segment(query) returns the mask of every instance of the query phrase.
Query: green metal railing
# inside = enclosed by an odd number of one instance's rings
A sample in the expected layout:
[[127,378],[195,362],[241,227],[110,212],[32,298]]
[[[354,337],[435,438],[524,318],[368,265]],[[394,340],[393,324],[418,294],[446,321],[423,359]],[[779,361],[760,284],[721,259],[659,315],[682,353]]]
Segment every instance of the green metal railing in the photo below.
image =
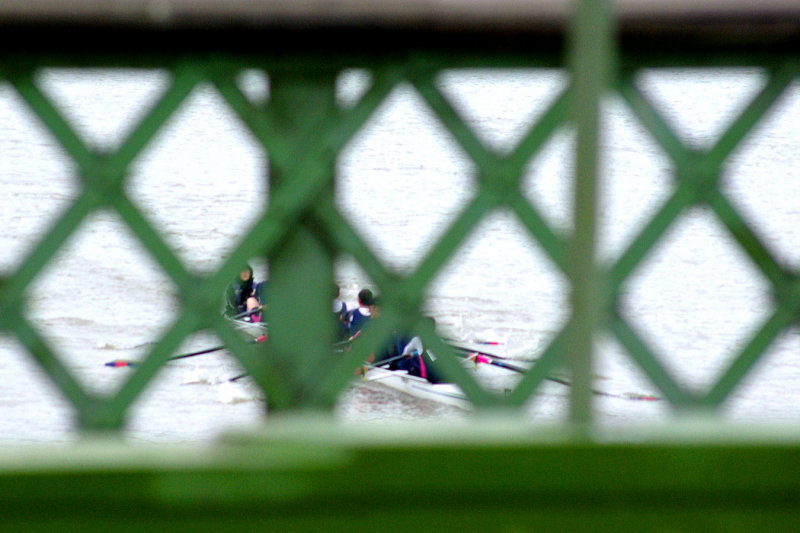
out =
[[[728,198],[723,186],[731,156],[800,74],[800,9],[780,0],[752,3],[620,1],[614,16],[607,1],[580,0],[575,18],[567,16],[568,1],[414,2],[199,2],[132,0],[125,2],[9,2],[0,3],[0,83],[11,86],[72,161],[80,190],[15,270],[0,278],[0,334],[15,338],[69,402],[84,438],[69,444],[0,448],[0,531],[203,531],[273,529],[284,531],[681,531],[795,531],[800,517],[800,438],[792,426],[728,425],[715,415],[777,338],[795,323],[800,305],[800,279],[773,255]],[[172,321],[114,393],[104,394],[85,387],[62,353],[40,334],[27,310],[32,287],[85,220],[100,209],[115,212],[176,288],[180,305]],[[568,282],[569,317],[511,393],[501,396],[481,387],[421,315],[429,286],[459,247],[496,210],[510,211]],[[211,85],[260,146],[269,161],[269,203],[214,273],[191,272],[130,197],[127,188],[134,163],[198,86]],[[621,312],[623,295],[635,272],[673,226],[698,204],[712,213],[768,282],[775,297],[765,317],[706,391],[692,391],[668,372],[669,354],[658,353]],[[399,84],[411,86],[473,164],[476,192],[411,273],[396,273],[368,248],[336,205],[337,159]],[[271,415],[263,427],[222,435],[210,443],[144,446],[113,439],[125,429],[127,413],[185,338],[202,329],[217,335],[266,394]],[[461,424],[342,424],[331,416],[332,406],[366,356],[396,328],[418,330],[440,358],[444,373],[460,386],[479,411],[493,414]],[[623,251],[607,262],[598,258],[597,192],[604,185],[598,167],[603,99],[618,95],[670,160],[674,186]],[[114,151],[93,149],[46,95],[36,78],[45,68],[152,68],[169,74],[169,83]],[[569,83],[513,147],[501,152],[484,144],[436,84],[438,75],[454,69],[561,69],[569,73]],[[683,143],[636,82],[643,71],[702,66],[761,67],[767,82],[708,149]],[[694,414],[648,426],[594,424],[592,389],[593,339],[609,332],[673,407]],[[555,229],[521,191],[526,168],[550,139],[566,127],[576,131],[571,234]],[[383,297],[383,313],[344,356],[331,354],[330,298],[336,257],[352,256]],[[248,345],[219,313],[220,293],[255,253],[270,263],[269,342]],[[551,426],[520,422],[522,408],[556,366],[570,370],[570,419]],[[373,83],[353,106],[338,106],[335,89],[337,77],[349,68],[368,71]],[[235,82],[240,72],[265,72],[270,82],[268,103],[251,102]],[[300,305],[305,316],[272,310]]]
[[[615,50],[613,18],[605,2],[582,2],[569,43],[570,83],[511,150],[501,153],[483,144],[436,85],[437,76],[451,68],[503,66],[533,68],[553,65],[555,53],[525,57],[524,53],[464,56],[435,53],[371,57],[342,53],[327,62],[315,53],[293,55],[290,59],[255,58],[249,54],[180,52],[175,59],[81,56],[80,64],[160,68],[170,72],[169,85],[115,152],[100,152],[87,145],[36,82],[36,74],[46,67],[69,65],[70,57],[25,55],[0,58],[0,80],[11,85],[72,160],[81,184],[76,198],[22,262],[0,285],[0,329],[17,338],[75,409],[81,429],[122,429],[128,409],[186,337],[201,329],[213,330],[266,393],[270,410],[330,410],[362,361],[395,329],[421,331],[424,342],[440,354],[443,371],[460,386],[477,408],[521,408],[556,366],[566,366],[572,375],[571,421],[592,422],[591,384],[592,342],[599,330],[611,332],[670,403],[678,408],[718,408],[778,336],[791,326],[800,305],[800,279],[775,259],[719,187],[729,157],[798,75],[798,54],[715,57],[721,64],[759,65],[766,69],[769,81],[708,150],[685,146],[635,82],[642,69],[693,62],[683,52],[647,58]],[[115,211],[178,289],[181,304],[175,319],[118,391],[109,397],[86,389],[26,316],[26,292],[85,218],[100,209]],[[770,283],[776,296],[772,312],[704,395],[687,390],[666,370],[663,359],[618,311],[620,295],[628,279],[670,227],[693,205],[707,205]],[[479,223],[498,209],[509,209],[570,283],[571,313],[565,325],[512,392],[501,397],[486,390],[458,364],[458,358],[423,319],[422,310],[429,284]],[[269,157],[269,204],[214,274],[192,274],[128,196],[125,183],[137,158],[199,84],[211,84]],[[363,242],[334,203],[337,157],[400,83],[410,84],[475,166],[478,190],[413,272],[402,275],[390,270]],[[674,165],[675,189],[613,264],[600,264],[596,253],[599,129],[600,103],[611,91],[620,95]],[[544,144],[561,128],[577,129],[574,226],[571,236],[556,232],[520,191],[525,168]],[[342,253],[353,257],[383,296],[383,318],[372,325],[349,353],[334,357],[328,348],[334,331],[328,307],[335,258]],[[253,253],[269,260],[273,293],[267,316],[272,334],[264,346],[247,345],[219,314],[219,295]],[[350,67],[369,70],[373,83],[353,107],[337,107],[335,95],[336,76]],[[235,82],[241,72],[253,69],[264,71],[270,79],[270,100],[265,106],[250,101]],[[296,304],[307,311],[302,318],[274,311]]]

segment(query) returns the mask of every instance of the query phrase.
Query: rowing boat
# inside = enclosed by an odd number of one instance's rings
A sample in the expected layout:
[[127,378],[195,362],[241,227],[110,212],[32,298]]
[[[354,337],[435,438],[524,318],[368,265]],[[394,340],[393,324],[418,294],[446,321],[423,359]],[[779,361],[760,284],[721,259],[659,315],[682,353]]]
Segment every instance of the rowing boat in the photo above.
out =
[[465,410],[471,409],[472,405],[459,387],[451,383],[440,383],[434,384],[423,378],[410,375],[404,370],[391,370],[380,367],[370,367],[362,378],[362,384],[378,384],[419,399],[431,401]]
[[[431,401],[469,411],[474,406],[464,393],[455,383],[432,383],[424,378],[408,374],[406,370],[391,370],[385,366],[368,366],[366,372],[362,377],[362,383],[386,387],[421,400]],[[489,365],[482,365],[477,363],[488,363],[506,367],[521,372],[525,372],[523,368],[492,361],[487,354],[472,350],[466,347],[452,345],[459,356],[463,358],[463,364],[475,371],[486,372]],[[386,365],[389,361],[385,361],[382,365]]]
[[[427,379],[411,375],[406,371],[370,366],[362,377],[363,384],[377,384],[419,399],[431,401],[465,410],[472,410],[472,403],[458,386],[452,383],[431,383]],[[513,371],[518,374],[526,374],[528,367],[509,362],[507,358],[473,349],[463,343],[451,345],[458,355],[463,358],[465,364],[473,365],[474,370],[491,367],[495,367]],[[229,318],[235,327],[250,337],[251,342],[262,342],[267,339],[268,328],[265,322],[251,322],[237,318]],[[591,389],[595,395],[619,399],[654,401],[660,399],[655,395],[626,392],[621,394]],[[544,379],[570,387],[570,379],[554,374],[548,376]],[[231,381],[238,380],[242,376],[234,377]]]
[[268,331],[267,322],[251,322],[242,318],[234,318],[228,317],[229,321],[236,330],[241,332],[244,335],[251,338],[256,338],[267,334]]
[[[423,400],[428,400],[467,410],[472,408],[472,404],[457,385],[450,383],[441,383],[433,384],[422,378],[408,375],[405,371],[394,370],[378,367],[371,367],[362,378],[366,383],[375,383]],[[519,374],[524,374],[527,369],[522,366],[510,363],[506,360],[493,359],[491,355],[480,352],[467,352],[471,356],[476,356],[475,362],[484,364],[478,364],[473,367],[476,371],[483,369],[488,370],[489,366],[513,371]],[[592,388],[592,393],[598,396],[627,400],[658,401],[659,397],[652,394],[632,392],[617,393],[599,390]],[[546,376],[546,380],[570,387],[570,381],[567,377],[556,374]],[[474,364],[465,360],[465,364]],[[454,347],[458,350],[463,348]]]

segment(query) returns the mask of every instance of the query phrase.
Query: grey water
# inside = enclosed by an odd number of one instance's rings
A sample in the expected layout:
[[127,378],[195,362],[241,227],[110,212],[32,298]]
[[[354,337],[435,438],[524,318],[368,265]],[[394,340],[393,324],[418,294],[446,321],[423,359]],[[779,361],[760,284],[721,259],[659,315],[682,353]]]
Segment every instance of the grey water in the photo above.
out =
[[[771,288],[710,209],[698,206],[679,218],[626,284],[621,312],[657,351],[664,365],[680,384],[698,392],[707,390],[771,311]],[[104,367],[106,360],[142,358],[149,345],[170,322],[178,306],[171,283],[114,212],[97,212],[86,221],[29,288],[29,320],[84,386],[97,393],[114,394],[130,369]],[[268,201],[267,156],[210,86],[200,86],[137,160],[126,185],[127,194],[191,271],[214,271]],[[336,203],[346,219],[384,264],[401,272],[413,269],[451,221],[478,192],[474,166],[411,87],[399,86],[342,154],[337,170]],[[501,210],[484,219],[432,285],[427,303],[443,334],[456,339],[498,341],[495,353],[522,360],[534,359],[566,321],[568,284],[512,213]],[[0,275],[10,276],[79,194],[79,182],[73,164],[8,83],[0,82]],[[736,151],[725,168],[722,191],[775,256],[792,270],[800,265],[800,131],[800,88],[796,82]],[[250,383],[226,381],[242,369],[222,351],[168,364],[131,409],[125,437],[134,442],[206,441],[233,427],[251,427],[266,420],[262,394]],[[600,198],[600,257],[609,263],[618,257],[674,189],[673,165],[621,100],[611,96],[604,104]],[[41,72],[37,83],[90,147],[114,151],[169,82],[161,71],[52,69]],[[482,142],[496,151],[509,151],[568,83],[563,71],[450,71],[439,77],[438,85]],[[766,81],[759,69],[649,71],[636,81],[686,145],[709,148]],[[77,438],[71,407],[12,334],[0,334],[0,444],[67,441]],[[737,420],[796,421],[800,416],[800,373],[796,327],[780,337],[723,406],[721,417]],[[564,128],[551,138],[527,169],[523,193],[556,232],[569,232],[574,133]],[[334,415],[344,420],[371,421],[467,418],[469,413],[416,400],[385,389],[357,385],[343,393]],[[597,340],[596,388],[616,395],[660,393],[610,335]],[[614,397],[596,397],[597,423],[610,425],[654,422],[675,416],[666,402],[637,402]],[[524,415],[532,421],[557,422],[568,417],[568,388],[548,381],[534,396]],[[371,280],[345,256],[337,262],[336,278],[350,304]],[[341,74],[339,96],[343,106],[351,105],[369,84],[369,75],[356,71]],[[479,371],[479,379],[491,387],[512,388],[518,376],[490,366]],[[253,100],[268,98],[268,81],[257,73],[245,73],[239,83]],[[220,343],[210,333],[197,333],[180,346],[185,353]],[[257,279],[269,276],[264,260],[253,257]]]

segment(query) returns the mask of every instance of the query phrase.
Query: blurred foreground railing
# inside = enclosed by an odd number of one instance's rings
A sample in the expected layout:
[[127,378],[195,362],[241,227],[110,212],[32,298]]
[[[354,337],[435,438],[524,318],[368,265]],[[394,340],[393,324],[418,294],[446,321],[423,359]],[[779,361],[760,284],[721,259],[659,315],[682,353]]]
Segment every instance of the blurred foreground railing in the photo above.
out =
[[[139,518],[137,525],[200,527],[265,524],[307,529],[323,518],[340,528],[448,526],[452,528],[505,529],[523,523],[554,529],[659,529],[649,519],[668,529],[749,530],[788,525],[797,519],[798,440],[759,431],[755,441],[733,429],[718,434],[690,425],[703,440],[642,432],[640,445],[607,442],[592,430],[592,343],[598,331],[610,331],[676,410],[717,410],[775,338],[791,326],[800,306],[798,275],[779,264],[717,186],[729,155],[799,74],[800,6],[791,2],[709,2],[677,7],[669,3],[622,1],[615,15],[607,3],[585,0],[573,18],[567,2],[412,2],[408,3],[154,2],[101,3],[11,2],[0,6],[0,79],[10,83],[75,164],[82,188],[73,203],[0,287],[0,328],[20,341],[72,405],[81,430],[122,430],[130,407],[185,338],[200,329],[213,329],[265,392],[272,413],[328,412],[362,360],[395,329],[417,329],[441,357],[443,369],[481,411],[502,407],[509,413],[524,405],[555,366],[567,366],[572,377],[570,422],[542,435],[516,425],[480,423],[451,432],[464,439],[442,441],[415,428],[377,438],[371,429],[348,428],[353,436],[331,443],[336,428],[316,418],[301,430],[290,421],[270,421],[270,436],[208,449],[159,449],[151,456],[123,447],[78,446],[78,450],[11,452],[0,466],[8,524],[54,527],[63,522],[97,529]],[[85,389],[25,316],[27,289],[85,218],[100,208],[114,210],[178,288],[182,309],[118,392],[108,397]],[[690,205],[707,204],[779,295],[764,322],[705,394],[685,389],[617,311],[619,295],[637,265]],[[453,253],[486,216],[500,208],[511,210],[570,283],[570,319],[513,392],[501,397],[482,389],[423,320],[421,311],[427,287]],[[211,83],[269,156],[269,205],[215,274],[203,276],[189,272],[125,193],[126,176],[137,157],[199,83]],[[409,83],[475,165],[479,190],[413,272],[402,276],[385,267],[356,234],[334,204],[337,156],[399,83]],[[617,91],[673,163],[676,188],[613,265],[599,264],[596,253],[599,102],[606,91]],[[36,84],[36,72],[51,67],[154,68],[170,71],[171,84],[114,153],[101,153],[88,146]],[[567,68],[569,86],[509,153],[498,153],[482,143],[435,85],[436,76],[447,68]],[[711,148],[703,152],[682,143],[634,83],[640,69],[665,67],[758,66],[766,70],[769,81]],[[577,131],[572,235],[553,230],[519,191],[524,168],[556,130],[569,126]],[[384,313],[349,354],[333,358],[328,348],[332,334],[329,308],[335,256],[350,254],[382,293]],[[248,346],[219,315],[219,295],[254,251],[269,260],[273,293],[269,312],[270,340],[263,346]],[[337,108],[334,96],[336,76],[346,68],[362,68],[372,73],[372,86],[352,108]],[[271,81],[268,105],[255,105],[235,84],[238,73],[252,69],[264,71]],[[47,502],[47,512],[33,515],[32,502]],[[276,311],[295,306],[306,309],[304,316]]]

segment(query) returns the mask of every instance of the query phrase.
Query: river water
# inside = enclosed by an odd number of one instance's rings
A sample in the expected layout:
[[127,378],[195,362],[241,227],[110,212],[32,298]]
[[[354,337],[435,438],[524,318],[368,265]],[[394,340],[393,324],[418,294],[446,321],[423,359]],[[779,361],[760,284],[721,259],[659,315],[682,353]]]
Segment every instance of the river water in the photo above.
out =
[[[646,337],[677,381],[694,391],[706,390],[770,311],[770,287],[710,211],[699,206],[677,221],[626,285],[622,311],[631,324]],[[154,337],[169,324],[177,305],[170,283],[113,213],[101,212],[88,218],[30,289],[29,318],[89,390],[112,394],[130,370],[103,366],[107,360],[140,358]],[[128,193],[190,270],[212,271],[267,202],[266,157],[210,87],[200,86],[136,163],[128,182]],[[473,166],[412,90],[402,85],[392,95],[340,158],[336,201],[349,222],[386,264],[401,271],[413,268],[476,191]],[[493,352],[521,360],[535,358],[564,324],[568,285],[511,213],[499,212],[484,220],[432,286],[427,305],[448,338],[498,341]],[[73,167],[52,138],[44,132],[8,84],[0,83],[0,274],[9,275],[76,196],[78,188]],[[796,83],[736,152],[726,168],[723,191],[779,260],[796,269],[800,264],[800,131],[800,88]],[[262,396],[247,381],[227,382],[242,369],[223,351],[168,364],[131,410],[126,437],[135,442],[205,441],[232,427],[247,427],[265,420]],[[617,257],[672,191],[671,163],[620,100],[606,102],[602,168],[600,255],[610,261]],[[89,145],[114,150],[146,107],[165,89],[165,72],[48,70],[40,74],[39,84]],[[559,71],[455,71],[439,77],[441,88],[481,139],[496,150],[509,150],[563,88],[567,78]],[[766,81],[759,69],[648,72],[638,82],[685,143],[695,147],[708,147]],[[12,335],[0,335],[0,445],[71,440],[76,436],[70,408]],[[800,366],[797,359],[799,334],[795,328],[781,337],[725,404],[722,415],[730,419],[793,421],[800,415]],[[524,193],[555,231],[569,231],[573,134],[565,130],[555,134],[527,170]],[[468,417],[464,412],[415,400],[376,386],[357,386],[342,395],[335,415],[345,420],[450,419]],[[613,394],[659,394],[611,337],[599,338],[595,388]],[[674,416],[666,402],[642,402],[598,395],[595,407],[599,424],[656,422]],[[548,422],[567,419],[567,387],[547,381],[526,410],[530,420]],[[352,303],[369,280],[352,262],[342,257],[335,272],[345,298]],[[349,105],[369,83],[363,72],[347,72],[339,80],[342,105]],[[489,387],[511,388],[517,376],[496,367],[482,367],[479,376]],[[266,98],[266,81],[250,72],[240,82],[252,99]],[[220,340],[201,332],[184,342],[181,353],[216,345]],[[257,279],[268,276],[263,260],[253,259]]]

